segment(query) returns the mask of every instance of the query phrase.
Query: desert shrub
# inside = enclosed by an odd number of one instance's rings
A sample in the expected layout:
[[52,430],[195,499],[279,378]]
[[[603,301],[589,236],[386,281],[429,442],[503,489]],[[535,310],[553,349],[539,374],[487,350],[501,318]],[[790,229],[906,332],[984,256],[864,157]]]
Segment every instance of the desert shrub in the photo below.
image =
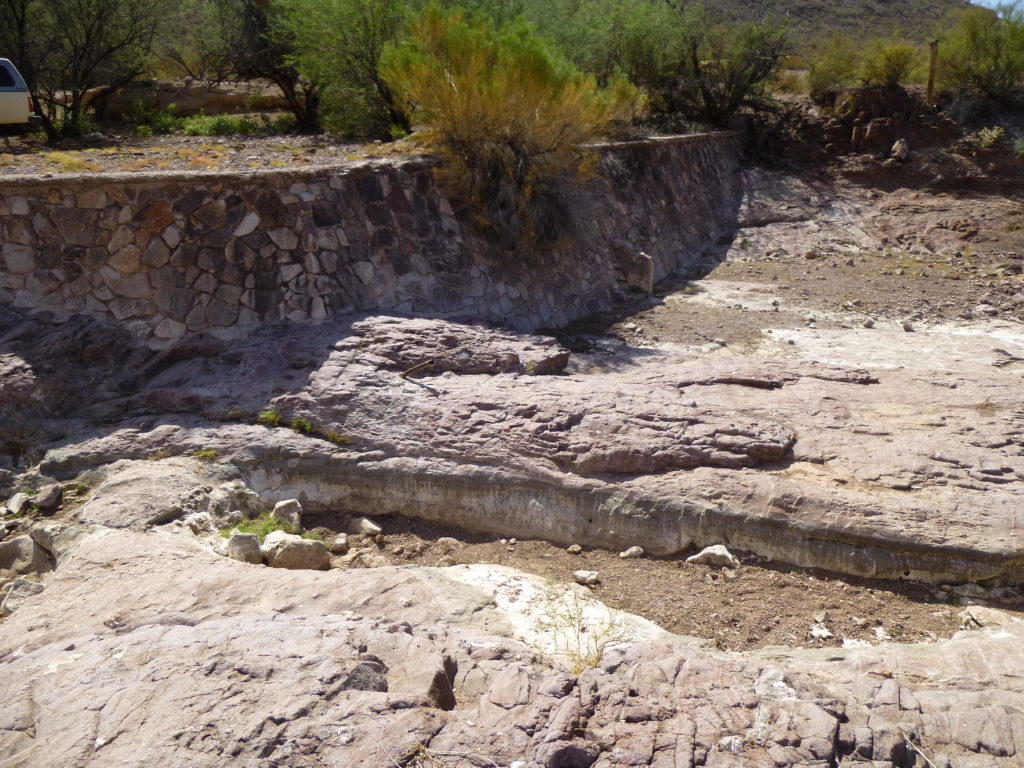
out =
[[918,49],[910,43],[903,41],[890,41],[886,42],[876,42],[869,50],[862,66],[861,77],[866,85],[882,85],[892,87],[907,83],[919,62],[920,58]]
[[628,646],[635,642],[635,633],[628,623],[605,606],[580,596],[578,592],[570,588],[565,591],[548,588],[541,596],[543,603],[543,612],[536,628],[550,635],[557,654],[563,659],[566,671],[577,676],[587,669],[597,666],[607,651]]
[[593,77],[583,75],[522,19],[498,26],[487,18],[431,7],[411,23],[409,39],[386,49],[382,59],[382,74],[389,85],[410,109],[413,123],[420,124],[419,138],[443,160],[443,175],[485,228],[503,238],[509,246],[555,241],[571,224],[566,195],[566,182],[588,167],[593,155],[581,147],[634,118],[642,106],[639,91],[620,78],[599,89]]
[[256,121],[243,116],[225,115],[211,115],[199,114],[182,119],[181,128],[185,136],[213,136],[250,135],[260,133],[262,128]]
[[136,102],[133,106],[128,121],[134,128],[137,134],[141,136],[151,136],[155,134],[170,134],[182,129],[184,119],[176,114],[176,106],[172,104],[163,109],[146,107],[142,102]]
[[781,62],[788,53],[789,37],[788,27],[769,21],[737,25],[714,24],[701,6],[687,6],[683,26],[682,56],[671,92],[665,94],[668,111],[682,114],[690,119],[716,126],[725,126],[732,116],[742,109],[759,112],[772,109],[774,103],[771,97],[770,86]]
[[952,17],[948,32],[940,42],[940,72],[943,85],[965,94],[998,101],[1007,100],[1024,82],[1024,4],[1016,2],[997,6],[994,10],[973,6],[957,12]]
[[228,526],[220,530],[220,535],[225,538],[229,538],[232,532],[237,529],[241,533],[256,534],[261,544],[269,533],[276,531],[281,531],[288,534],[299,535],[303,538],[310,539],[323,540],[322,536],[311,533],[304,533],[298,528],[274,515],[270,512],[266,512],[255,518],[244,518],[234,525]]
[[855,84],[861,66],[859,49],[852,39],[839,34],[833,34],[825,44],[808,57],[808,88],[811,98],[817,102],[821,103],[828,93],[846,88]]

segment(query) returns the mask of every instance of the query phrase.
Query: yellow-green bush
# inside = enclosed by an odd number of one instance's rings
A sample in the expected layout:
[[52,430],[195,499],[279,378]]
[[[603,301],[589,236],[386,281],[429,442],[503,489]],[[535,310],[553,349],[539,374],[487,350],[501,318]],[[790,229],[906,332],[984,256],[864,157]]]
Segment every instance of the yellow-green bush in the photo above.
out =
[[599,88],[593,77],[583,75],[521,19],[498,27],[486,18],[430,7],[410,25],[409,36],[402,44],[389,46],[382,56],[381,72],[386,82],[410,109],[419,140],[442,159],[444,178],[476,214],[479,221],[513,247],[557,240],[571,225],[565,183],[585,172],[593,159],[583,146],[632,121],[642,107],[641,94],[623,79],[614,78],[607,88]]
[[831,91],[837,91],[855,85],[861,65],[858,47],[851,39],[843,35],[833,34],[825,45],[808,57],[808,72],[807,79],[809,94],[816,101],[820,101]]
[[863,64],[861,77],[867,85],[876,85],[896,86],[908,83],[920,62],[920,51],[913,45],[904,41],[877,42],[869,52]]

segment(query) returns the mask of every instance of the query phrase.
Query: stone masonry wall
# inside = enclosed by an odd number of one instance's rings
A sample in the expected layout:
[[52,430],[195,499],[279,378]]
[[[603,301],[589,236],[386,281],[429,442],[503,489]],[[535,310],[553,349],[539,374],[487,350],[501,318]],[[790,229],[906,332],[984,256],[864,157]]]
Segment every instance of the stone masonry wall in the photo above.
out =
[[79,312],[112,317],[157,346],[203,331],[226,337],[247,326],[280,320],[319,321],[341,311],[380,309],[490,322],[522,330],[561,325],[586,314],[612,307],[629,285],[643,287],[673,271],[694,267],[721,230],[730,228],[737,203],[738,138],[728,133],[659,139],[602,147],[602,171],[574,194],[575,235],[560,248],[527,265],[478,233],[466,216],[456,216],[427,159],[378,161],[327,169],[269,171],[240,174],[210,173],[17,178],[0,181],[0,302],[51,312],[59,319]]

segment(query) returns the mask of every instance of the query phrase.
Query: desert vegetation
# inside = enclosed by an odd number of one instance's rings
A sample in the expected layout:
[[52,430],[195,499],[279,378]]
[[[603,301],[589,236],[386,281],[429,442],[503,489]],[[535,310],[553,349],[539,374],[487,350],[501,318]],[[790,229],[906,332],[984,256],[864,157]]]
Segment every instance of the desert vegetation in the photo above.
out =
[[[486,44],[488,57],[504,71],[488,72],[491,99],[509,106],[510,94],[497,96],[493,90],[521,79],[516,73],[530,60],[548,73],[532,84],[553,104],[578,98],[578,87],[566,88],[566,82],[593,82],[594,92],[636,104],[626,85],[642,93],[647,110],[632,110],[632,117],[660,129],[728,125],[736,112],[772,113],[778,92],[805,91],[818,100],[835,90],[869,83],[892,87],[926,82],[929,64],[927,40],[938,40],[938,85],[960,103],[994,105],[1004,110],[1019,104],[1024,68],[1024,11],[1019,1],[990,9],[960,6],[906,35],[893,28],[887,37],[864,37],[853,23],[815,27],[812,19],[766,15],[756,18],[721,3],[705,5],[674,0],[552,0],[201,0],[1,0],[0,53],[11,58],[29,82],[51,141],[94,130],[92,111],[102,110],[103,98],[96,89],[116,89],[141,80],[180,79],[206,84],[257,80],[280,92],[290,120],[201,115],[190,120],[171,106],[157,111],[140,107],[129,122],[143,133],[253,134],[295,129],[304,132],[324,131],[359,139],[391,139],[405,136],[416,127],[450,132],[452,116],[417,101],[412,82],[387,61],[418,46],[425,53],[424,31],[442,17],[450,21],[444,49],[461,67]],[[592,123],[592,138],[623,124],[620,119]],[[434,118],[448,122],[447,129],[425,124]],[[509,123],[521,118],[508,110]]]

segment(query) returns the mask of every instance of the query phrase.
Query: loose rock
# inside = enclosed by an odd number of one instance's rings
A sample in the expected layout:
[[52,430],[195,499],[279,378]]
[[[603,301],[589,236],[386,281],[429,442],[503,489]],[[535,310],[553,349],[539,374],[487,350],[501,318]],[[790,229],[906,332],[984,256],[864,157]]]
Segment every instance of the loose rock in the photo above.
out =
[[583,585],[591,585],[596,584],[599,580],[599,575],[597,571],[581,570],[573,571],[573,577],[576,583]]
[[697,554],[687,558],[686,562],[689,563],[706,565],[718,567],[725,567],[738,568],[740,564],[739,560],[729,552],[724,545],[713,545],[704,549]]
[[382,527],[367,518],[363,517],[358,519],[357,524],[359,532],[366,535],[372,536],[376,536],[382,533]]
[[348,541],[348,535],[344,533],[339,533],[333,540],[330,545],[329,549],[332,554],[345,554],[348,550],[349,546]]
[[297,531],[302,531],[302,521],[301,516],[302,510],[300,502],[295,499],[290,499],[279,502],[274,506],[272,515],[289,524]]
[[276,568],[326,570],[330,567],[330,554],[323,542],[313,539],[304,539],[299,536],[278,531],[274,531],[267,535],[261,547],[262,556],[268,565]]
[[247,533],[243,533],[235,531],[230,536],[227,542],[226,551],[227,557],[244,562],[258,564],[262,562],[262,555],[258,535]]
[[51,514],[57,511],[62,502],[63,494],[61,487],[58,485],[49,485],[42,489],[35,497],[34,501],[39,511],[45,514]]
[[30,503],[30,498],[27,494],[19,492],[15,494],[6,502],[6,506],[10,513],[16,516],[22,515]]
[[628,559],[641,557],[645,554],[643,548],[637,546],[633,546],[619,553],[619,558]]
[[574,555],[578,555],[582,553],[583,549],[579,544],[573,544],[568,547],[566,551],[570,554]]

